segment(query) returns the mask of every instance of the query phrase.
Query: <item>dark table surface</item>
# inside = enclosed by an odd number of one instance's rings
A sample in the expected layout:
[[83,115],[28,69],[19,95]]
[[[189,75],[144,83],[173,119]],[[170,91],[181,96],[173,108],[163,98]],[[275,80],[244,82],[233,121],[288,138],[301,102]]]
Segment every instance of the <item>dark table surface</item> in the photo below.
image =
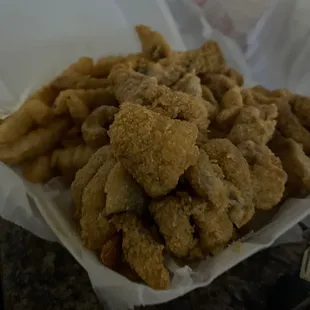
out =
[[[17,226],[0,219],[0,234],[2,287],[5,309],[14,310],[37,309],[52,310],[60,309],[93,310],[102,309],[91,287],[87,274],[67,251],[61,245],[40,239]],[[298,275],[302,256],[307,245],[306,241],[301,243],[282,245],[261,252],[248,259],[216,279],[210,286],[196,290],[176,300],[165,304],[142,308],[147,310],[184,309],[230,310],[249,309],[253,310],[266,309],[266,302],[274,285],[281,275]]]

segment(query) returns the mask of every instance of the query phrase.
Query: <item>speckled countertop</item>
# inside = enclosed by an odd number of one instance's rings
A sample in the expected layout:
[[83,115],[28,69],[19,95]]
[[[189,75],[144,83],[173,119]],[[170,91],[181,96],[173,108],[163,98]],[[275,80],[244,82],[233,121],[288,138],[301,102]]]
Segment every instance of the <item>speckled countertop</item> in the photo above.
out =
[[[14,310],[38,309],[51,310],[61,309],[92,310],[102,309],[91,287],[87,274],[64,248],[58,244],[45,241],[36,237],[19,227],[0,219],[0,233],[2,281],[2,287],[5,305],[5,309]],[[283,245],[261,252],[235,267],[217,279],[208,287],[196,290],[174,301],[161,305],[142,308],[149,310],[180,309],[237,310],[246,309],[257,310],[266,308],[266,300],[273,286],[279,277],[284,274],[298,274],[302,254],[306,247],[306,243]]]

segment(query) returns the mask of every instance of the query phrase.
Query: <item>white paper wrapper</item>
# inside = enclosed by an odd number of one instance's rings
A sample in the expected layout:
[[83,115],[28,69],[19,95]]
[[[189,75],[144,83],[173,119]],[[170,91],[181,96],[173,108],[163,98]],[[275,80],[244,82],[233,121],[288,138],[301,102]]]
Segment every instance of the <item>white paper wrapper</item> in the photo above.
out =
[[[45,82],[51,79],[67,65],[83,55],[97,57],[105,54],[137,52],[140,46],[133,30],[133,24],[146,23],[163,33],[175,49],[183,49],[184,45],[169,12],[162,1],[149,1],[148,5],[155,6],[146,10],[145,1],[141,0],[131,1],[131,7],[124,1],[97,1],[69,0],[65,1],[55,0],[43,3],[39,0],[28,0],[24,8],[17,7],[17,1],[5,0],[5,4],[1,4],[0,15],[1,42],[0,53],[0,109],[3,115],[16,107],[27,94]],[[242,241],[240,245],[227,248],[217,256],[192,266],[179,266],[168,257],[166,262],[173,275],[171,287],[168,291],[155,291],[146,285],[133,283],[122,276],[104,267],[93,253],[84,248],[71,217],[69,192],[59,187],[59,182],[54,180],[45,186],[30,184],[22,179],[18,170],[14,171],[0,162],[0,216],[21,226],[46,240],[58,240],[87,271],[94,289],[99,299],[113,309],[124,309],[139,305],[162,303],[178,297],[198,287],[207,285],[216,277],[256,252],[271,245],[276,239],[310,213],[309,199],[299,200],[294,199],[286,202],[267,226]],[[234,42],[220,34],[209,30],[209,35],[218,41],[228,58],[229,63],[248,76],[247,83],[252,84],[247,65],[240,51]],[[44,27],[40,27],[40,18],[44,18]],[[13,26],[11,16],[13,11],[15,15]]]

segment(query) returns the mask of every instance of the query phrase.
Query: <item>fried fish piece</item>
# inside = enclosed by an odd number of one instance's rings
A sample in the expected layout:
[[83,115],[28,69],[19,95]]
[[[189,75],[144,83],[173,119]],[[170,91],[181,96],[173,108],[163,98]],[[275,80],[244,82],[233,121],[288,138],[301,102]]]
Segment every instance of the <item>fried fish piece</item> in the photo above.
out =
[[211,160],[218,164],[222,170],[225,177],[225,182],[229,192],[229,200],[230,208],[228,212],[231,221],[239,228],[246,224],[251,219],[255,212],[253,202],[253,193],[251,183],[251,176],[248,163],[238,149],[227,139],[212,139],[200,147],[207,153],[207,154]]
[[277,114],[277,110],[276,106],[272,104],[266,107],[271,111],[261,110],[254,106],[247,106],[242,108],[239,113],[235,120],[235,122],[227,137],[232,142],[236,145],[244,141],[251,140],[259,144],[265,144],[271,139],[276,127],[277,122],[275,118],[276,118]]
[[212,74],[223,72],[226,66],[224,57],[218,45],[215,41],[207,40],[200,48],[183,52],[173,52],[171,56],[159,60],[158,63],[149,63],[147,66],[147,75],[155,77],[158,81],[159,84],[170,86],[177,82],[185,73],[195,71],[197,75]]
[[187,168],[195,163],[198,157],[199,152],[195,143],[198,133],[197,127],[193,124],[184,121],[174,120],[151,111],[143,106],[130,103],[126,103],[121,106],[120,112],[116,115],[114,123],[110,126],[109,133],[112,149],[115,156],[131,174],[144,189],[149,196],[156,197],[166,194],[177,185],[179,178]]
[[310,134],[308,130],[301,125],[298,118],[292,111],[290,106],[287,101],[283,100],[277,103],[279,114],[277,121],[277,128],[285,137],[290,138],[301,144],[306,154],[310,154]]
[[119,162],[117,162],[108,175],[105,187],[106,196],[105,213],[108,215],[125,211],[133,211],[141,214],[146,207],[147,199],[146,195],[142,188],[139,186],[135,180]]
[[127,101],[136,102],[143,105],[149,105],[153,99],[157,97],[156,87],[158,84],[156,78],[148,77],[138,72],[134,71],[130,65],[126,64],[122,64],[114,67],[109,76],[110,81],[113,83],[114,87],[115,95],[117,99],[120,103]]
[[290,102],[289,102],[293,113],[297,116],[300,123],[304,126],[309,128],[310,126],[310,98],[306,96],[296,95],[295,95],[291,97]]
[[310,158],[304,153],[302,145],[296,142],[292,139],[281,136],[277,131],[268,145],[275,154],[277,156],[280,158],[283,168],[287,174],[288,178],[287,182],[287,186],[290,194],[294,195],[307,195],[310,191]]
[[201,86],[199,77],[196,76],[194,72],[190,72],[190,73],[185,74],[178,82],[171,87],[174,90],[183,92],[192,96],[194,96],[198,98],[203,104],[206,108],[208,112],[208,116],[212,119],[215,115],[217,112],[217,106],[210,102],[205,100],[202,96],[202,88]]
[[170,47],[168,43],[165,39],[159,32],[155,31],[152,30],[149,26],[143,25],[136,25],[135,29],[141,42],[143,52],[146,57],[152,60],[157,61],[162,58],[170,56],[172,52]]
[[207,202],[200,200],[195,200],[193,210],[192,212],[193,216],[193,220],[198,229],[200,244],[203,250],[208,253],[215,254],[221,249],[225,247],[233,237],[233,224],[226,212],[226,211],[213,208],[214,207],[209,206]]
[[29,133],[13,143],[0,145],[0,160],[7,164],[18,164],[36,157],[42,155],[55,147],[55,145],[59,142],[64,131],[68,130],[70,124],[68,120],[62,119],[56,119],[46,127],[39,128],[30,132]]
[[243,85],[244,81],[242,74],[235,69],[233,68],[227,68],[224,73],[227,76],[231,79],[235,81],[238,86],[241,87]]
[[118,231],[122,231],[123,238],[122,243],[122,247],[125,259],[131,267],[148,285],[154,289],[168,289],[170,285],[170,279],[169,272],[164,265],[164,261],[163,252],[164,246],[156,242],[152,237],[149,231],[144,228],[141,223],[135,215],[128,213],[124,213],[113,218],[113,221]]
[[116,269],[121,262],[122,248],[122,239],[120,234],[116,234],[112,236],[103,244],[100,254],[100,259],[103,264],[107,267],[111,269]]
[[212,92],[216,100],[219,102],[227,91],[232,88],[236,86],[237,86],[236,82],[223,74],[206,74],[200,76],[201,78],[202,84],[206,85]]
[[83,138],[87,145],[97,148],[101,147],[101,146],[109,144],[109,138],[107,133],[108,127],[112,124],[114,120],[114,115],[120,110],[116,107],[112,106],[101,106],[94,110],[86,119],[82,125],[82,132]]
[[96,149],[90,147],[82,143],[81,145],[70,147],[59,149],[55,149],[52,154],[52,158],[51,163],[53,168],[57,168],[61,173],[64,176],[70,181],[74,179],[76,172],[86,164],[96,150]]
[[202,134],[206,134],[209,123],[209,116],[206,103],[200,98],[195,97],[182,92],[174,91],[163,85],[158,85],[156,79],[148,77],[132,70],[132,68],[125,66],[118,66],[111,71],[110,78],[114,84],[116,97],[122,102],[123,100],[147,106],[150,109],[156,112],[174,119],[182,119],[196,124]]
[[175,59],[174,55],[170,57],[162,60],[166,62],[164,62],[158,61],[160,62],[151,62],[147,63],[146,67],[146,71],[145,74],[151,77],[156,78],[158,84],[163,85],[170,87],[175,84],[178,80],[182,78],[182,76],[186,74],[187,70],[187,68],[180,63],[176,62]]
[[281,200],[283,196],[287,179],[287,175],[283,169],[279,158],[274,155],[266,145],[257,144],[252,141],[246,141],[238,145],[238,148],[249,164],[254,197],[253,199],[255,207],[262,210],[268,210],[276,206]]
[[194,228],[190,222],[190,218],[192,206],[192,198],[184,192],[182,195],[174,196],[167,196],[160,200],[153,200],[149,207],[149,209],[157,225],[162,236],[164,237],[167,250],[177,257],[184,258],[188,257],[190,253],[197,243],[197,241],[194,237]]
[[227,210],[229,205],[229,201],[228,196],[229,193],[224,181],[224,175],[222,170],[216,162],[212,162],[209,157],[207,153],[202,149],[200,149],[200,154],[197,163],[189,168],[185,173],[185,177],[189,182],[196,193],[210,202],[214,208],[219,209]]
[[230,130],[235,120],[243,106],[243,100],[240,87],[236,86],[230,89],[226,92],[221,100],[221,110],[216,117],[216,121],[218,126],[223,130],[226,131],[230,128]]
[[26,162],[27,163],[23,163],[23,175],[25,179],[33,183],[43,183],[48,181],[56,175],[51,163],[51,156],[52,155],[48,154],[47,155],[43,155]]
[[110,146],[103,146],[94,153],[86,164],[76,173],[75,178],[71,186],[71,192],[73,203],[75,207],[75,211],[74,216],[77,220],[80,220],[81,214],[82,202],[82,198],[84,190],[89,183],[95,175],[98,170],[106,161],[110,160],[113,156]]
[[111,237],[115,232],[114,226],[108,220],[103,213],[106,200],[106,195],[104,190],[107,178],[111,170],[116,162],[114,158],[110,158],[103,163],[94,176],[85,187],[82,197],[82,204],[80,224],[81,226],[81,237],[83,242],[86,247],[92,250],[100,250],[107,239]]
[[171,87],[173,90],[185,92],[185,93],[198,97],[202,97],[202,90],[200,82],[200,78],[194,73],[196,72],[191,72],[187,73],[178,81]]
[[226,65],[225,63],[225,59],[219,46],[216,41],[211,40],[207,40],[207,41],[203,43],[201,47],[195,50],[191,50],[180,53],[180,58],[181,58],[180,62],[189,70],[195,70],[197,74],[212,74],[222,72]]

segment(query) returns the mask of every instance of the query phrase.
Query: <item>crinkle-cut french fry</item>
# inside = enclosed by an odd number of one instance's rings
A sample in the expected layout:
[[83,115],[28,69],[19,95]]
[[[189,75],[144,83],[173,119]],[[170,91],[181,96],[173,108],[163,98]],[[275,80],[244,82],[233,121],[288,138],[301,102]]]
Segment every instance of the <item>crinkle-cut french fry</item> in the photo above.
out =
[[70,113],[70,103],[72,107],[72,101],[77,101],[80,105],[82,104],[90,110],[92,110],[103,105],[112,106],[117,106],[118,104],[117,100],[111,87],[99,89],[69,89],[61,92],[54,102],[53,109],[55,114],[59,115],[63,114]]
[[69,180],[73,180],[77,171],[85,165],[91,157],[96,150],[84,144],[80,145],[75,147],[70,147],[62,149],[57,149],[53,151],[52,158],[52,167],[56,168]]
[[60,76],[55,79],[51,84],[54,88],[58,90],[73,89],[92,89],[105,88],[110,85],[110,81],[108,79],[102,78],[104,79],[95,78],[90,76],[80,75],[69,75],[67,76]]
[[54,113],[50,106],[55,99],[58,94],[49,86],[44,86],[38,91],[31,95],[18,110],[3,121],[0,125],[0,144],[13,142],[17,140],[27,133],[35,124],[44,125],[50,122],[54,117]]
[[43,155],[36,158],[23,164],[23,175],[25,179],[33,183],[39,183],[46,182],[55,176],[55,172],[51,164],[51,156],[52,155],[48,154],[47,155]]
[[115,65],[128,62],[132,64],[134,68],[138,69],[139,65],[144,59],[143,54],[141,53],[137,53],[135,54],[129,54],[124,56],[118,55],[120,56],[106,56],[99,59],[94,66],[92,74],[93,77],[102,78],[107,78],[111,70]]
[[0,160],[7,164],[18,164],[25,161],[41,155],[54,148],[54,147],[59,141],[64,131],[68,129],[70,125],[69,121],[65,119],[55,119],[53,123],[49,124],[47,127],[43,127],[32,131],[18,140],[12,143],[0,145]]
[[81,133],[81,129],[79,125],[75,125],[66,132],[63,136],[60,142],[61,142],[61,145],[66,148],[69,147],[75,147],[79,145],[84,143],[84,141]]

